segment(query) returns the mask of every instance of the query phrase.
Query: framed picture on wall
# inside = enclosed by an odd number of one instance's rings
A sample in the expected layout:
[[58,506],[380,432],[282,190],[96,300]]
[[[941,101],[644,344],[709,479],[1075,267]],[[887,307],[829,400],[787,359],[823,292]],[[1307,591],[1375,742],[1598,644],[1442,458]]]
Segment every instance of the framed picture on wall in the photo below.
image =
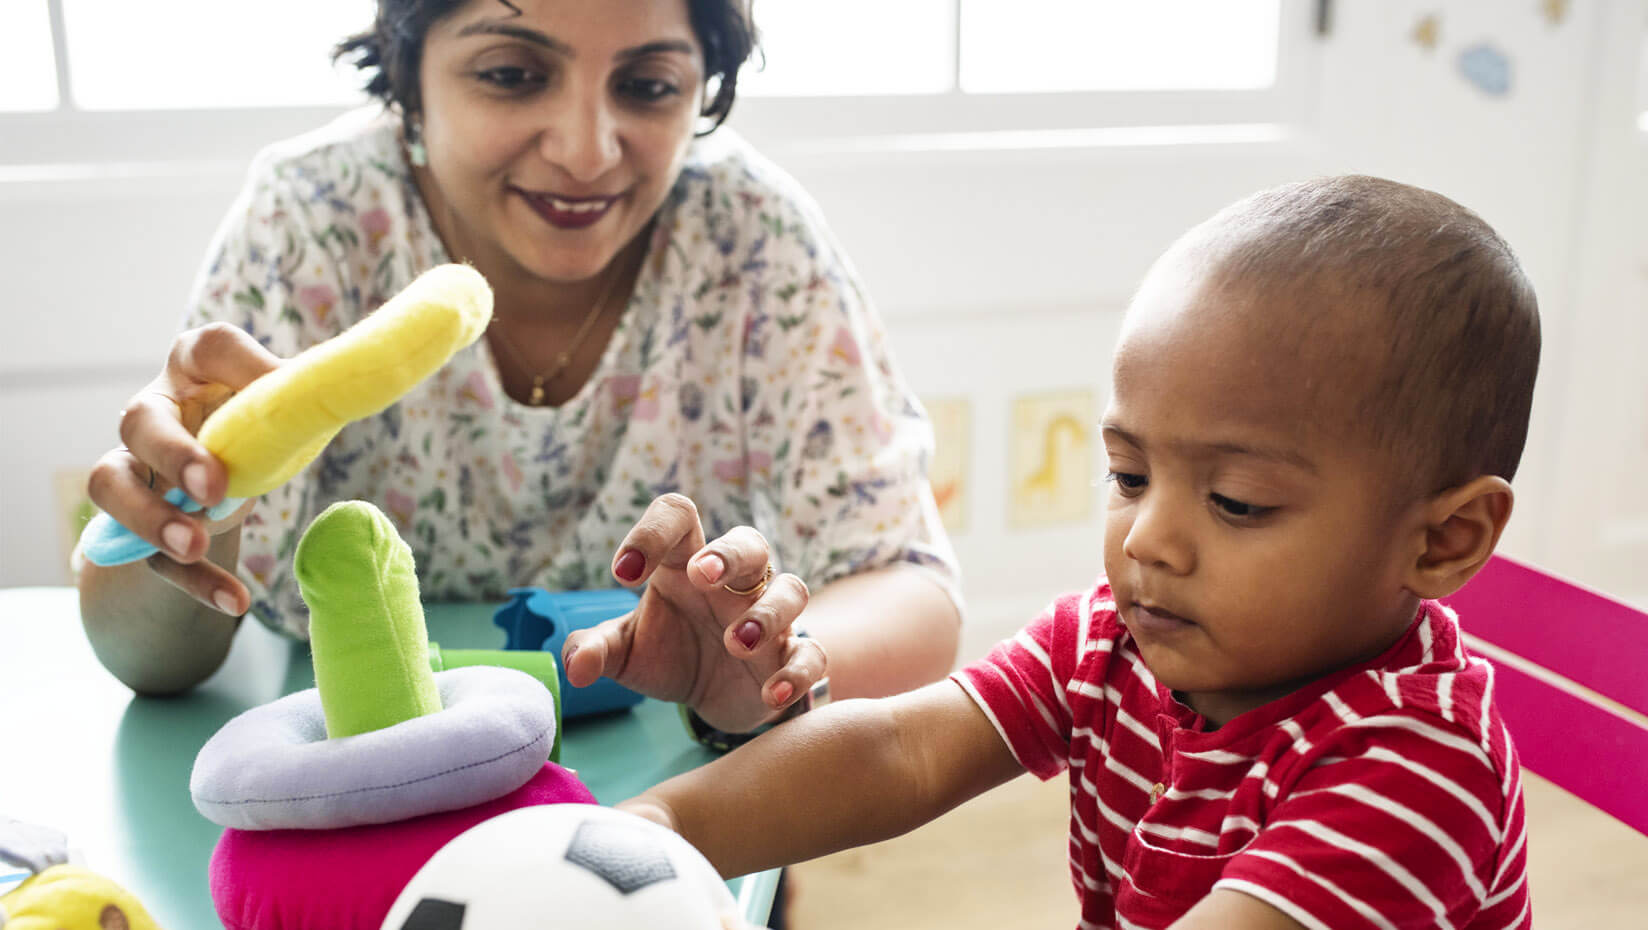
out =
[[929,478],[942,522],[949,534],[960,534],[968,528],[971,440],[971,410],[968,400],[959,396],[922,399],[935,431],[935,450],[929,473]]
[[1092,447],[1096,418],[1096,400],[1093,390],[1082,389],[1022,396],[1014,400],[1009,435],[1009,526],[1023,528],[1082,522],[1092,516],[1094,471]]

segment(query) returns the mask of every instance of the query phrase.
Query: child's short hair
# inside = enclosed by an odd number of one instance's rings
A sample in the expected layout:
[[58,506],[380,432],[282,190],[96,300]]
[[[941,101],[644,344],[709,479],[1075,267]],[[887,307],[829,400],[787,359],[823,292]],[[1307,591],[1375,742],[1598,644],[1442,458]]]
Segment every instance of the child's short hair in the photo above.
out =
[[1327,295],[1304,312],[1357,307],[1371,323],[1359,329],[1372,341],[1374,375],[1361,398],[1343,411],[1355,429],[1370,428],[1376,447],[1393,455],[1423,493],[1434,493],[1485,474],[1513,478],[1525,443],[1540,348],[1537,296],[1508,245],[1477,214],[1436,193],[1379,178],[1341,175],[1290,184],[1257,193],[1227,208],[1204,225],[1203,243],[1217,279],[1245,287],[1275,288],[1288,296]]

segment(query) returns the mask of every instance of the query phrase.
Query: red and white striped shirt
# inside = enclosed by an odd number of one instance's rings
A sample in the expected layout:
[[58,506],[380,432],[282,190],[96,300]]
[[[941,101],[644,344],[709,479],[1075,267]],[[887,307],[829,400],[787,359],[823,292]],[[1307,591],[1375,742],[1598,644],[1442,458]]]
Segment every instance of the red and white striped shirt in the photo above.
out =
[[1022,765],[1045,780],[1069,768],[1071,789],[1070,859],[1085,928],[1166,928],[1217,887],[1234,889],[1261,899],[1309,928],[1510,928],[1530,923],[1523,811],[1517,757],[1493,702],[1493,668],[1464,650],[1452,610],[1429,601],[1404,636],[1376,660],[1337,672],[1208,733],[1204,720],[1154,679],[1118,617],[1109,585],[1102,581],[1092,592],[1061,597],[1023,631],[953,677],[984,710]]

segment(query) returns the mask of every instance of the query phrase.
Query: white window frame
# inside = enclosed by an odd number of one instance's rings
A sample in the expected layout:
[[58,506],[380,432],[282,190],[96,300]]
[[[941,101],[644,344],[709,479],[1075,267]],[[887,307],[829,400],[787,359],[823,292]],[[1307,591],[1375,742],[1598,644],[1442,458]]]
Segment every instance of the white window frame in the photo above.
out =
[[[935,94],[846,97],[772,97],[739,95],[732,122],[758,141],[790,147],[904,148],[927,145],[943,148],[1040,147],[1063,138],[1078,142],[1105,133],[1122,144],[1140,137],[1127,129],[1208,127],[1205,140],[1224,144],[1245,139],[1269,139],[1264,133],[1230,132],[1230,128],[1308,125],[1314,121],[1320,63],[1319,32],[1331,10],[1329,0],[1282,0],[1276,82],[1268,89],[1222,91],[1124,91],[982,94],[953,91]],[[309,131],[349,108],[341,106],[274,107],[129,111],[84,111],[74,106],[61,0],[49,0],[60,101],[55,111],[0,113],[0,181],[102,173],[115,175],[159,171],[242,170],[247,155],[270,142]],[[1193,131],[1151,136],[1151,144],[1198,141],[1202,134]]]
[[1637,119],[1636,123],[1638,131],[1644,136],[1644,141],[1648,141],[1648,28],[1645,29],[1640,48],[1638,66]]

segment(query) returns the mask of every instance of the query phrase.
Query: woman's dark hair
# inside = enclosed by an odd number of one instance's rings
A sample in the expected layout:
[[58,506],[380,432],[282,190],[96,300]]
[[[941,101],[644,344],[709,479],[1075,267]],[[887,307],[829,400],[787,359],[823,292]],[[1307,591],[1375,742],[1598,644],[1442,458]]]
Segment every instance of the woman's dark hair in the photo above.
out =
[[[376,16],[371,28],[345,39],[334,48],[333,61],[352,56],[354,66],[369,75],[364,90],[400,111],[409,138],[413,138],[410,120],[420,111],[419,76],[423,43],[431,26],[463,5],[466,0],[378,0]],[[707,134],[726,120],[735,99],[738,71],[757,46],[758,36],[748,11],[749,0],[687,0],[690,22],[704,53],[706,85],[712,89],[701,115],[714,122],[698,134]],[[502,6],[520,12],[509,0],[497,0]]]

